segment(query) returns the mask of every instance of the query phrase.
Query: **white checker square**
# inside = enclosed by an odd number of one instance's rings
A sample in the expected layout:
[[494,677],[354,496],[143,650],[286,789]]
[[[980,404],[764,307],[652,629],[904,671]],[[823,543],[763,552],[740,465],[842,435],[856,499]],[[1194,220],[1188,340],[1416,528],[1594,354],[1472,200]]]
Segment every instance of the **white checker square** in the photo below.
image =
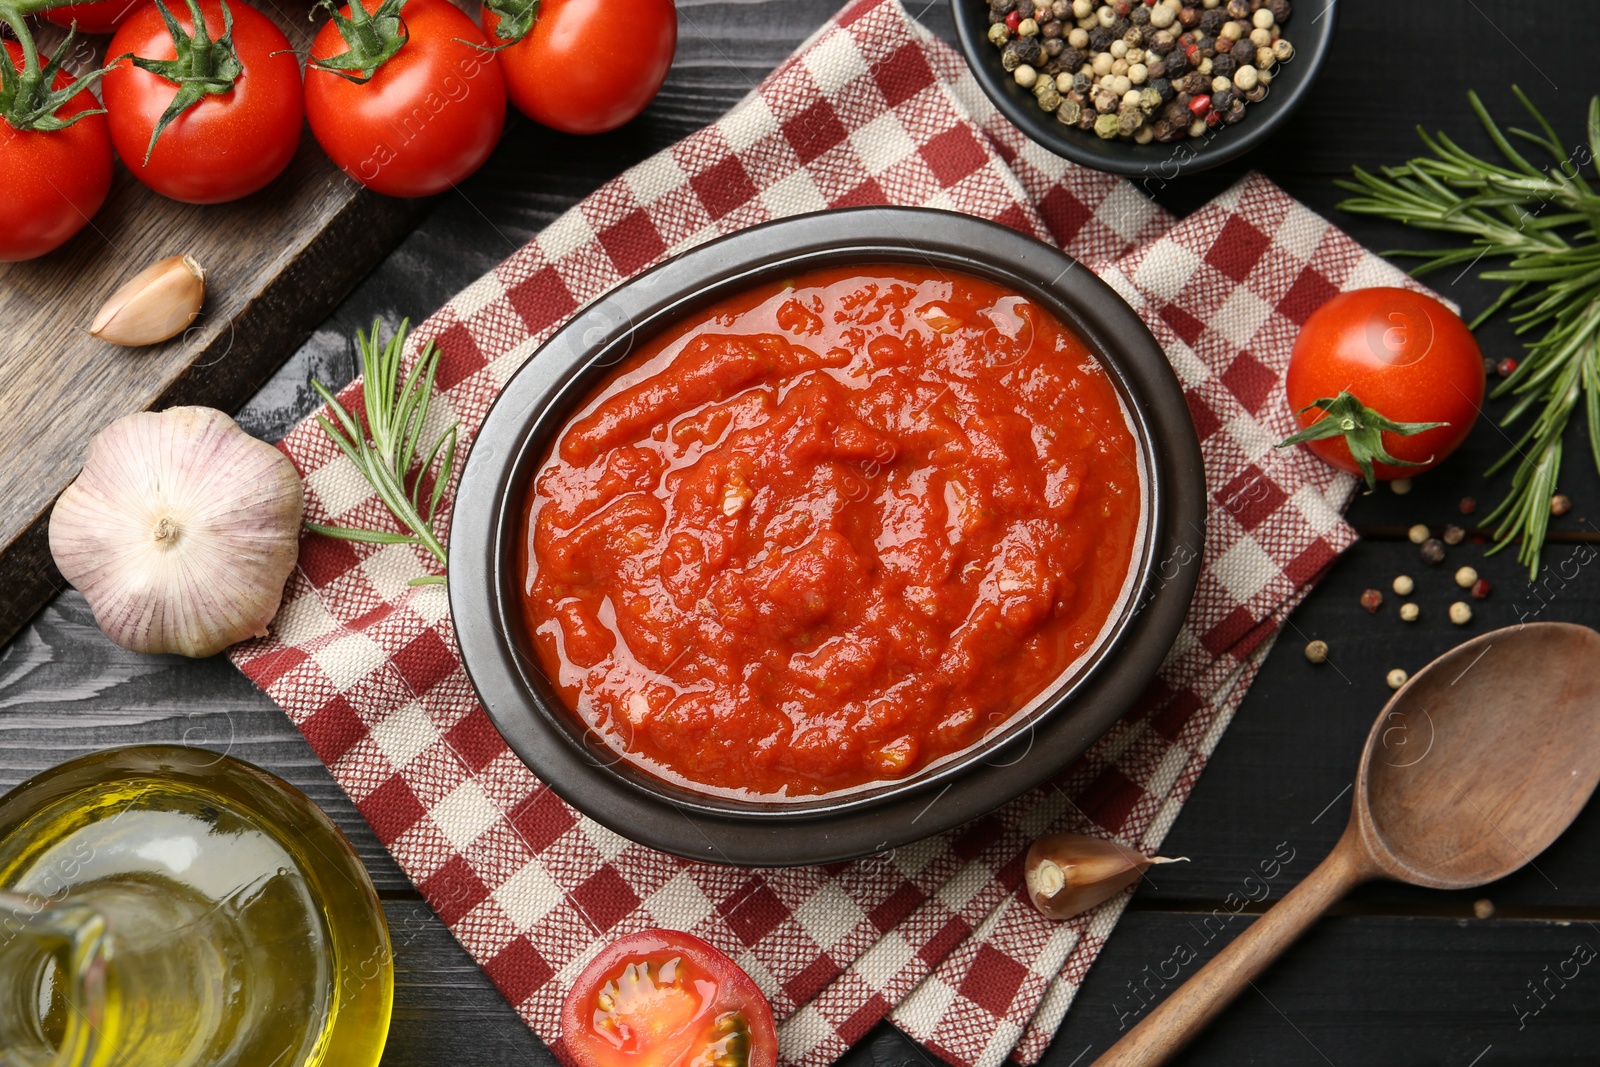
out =
[[1095,212],[1096,218],[1130,243],[1137,237],[1155,209],[1153,201],[1131,182],[1118,182]]
[[669,929],[691,930],[711,915],[714,909],[712,903],[687,872],[679,872],[644,900],[644,906],[656,924]]
[[824,96],[833,96],[846,86],[868,72],[868,67],[849,32],[833,32],[803,53],[802,62]]
[[1211,320],[1210,327],[1240,349],[1248,348],[1256,335],[1272,313],[1272,307],[1242,284],[1234,288],[1231,294]]
[[1247,460],[1252,462],[1259,461],[1263,456],[1274,455],[1275,438],[1267,431],[1265,425],[1246,413],[1242,413],[1225,424],[1225,429]]
[[916,144],[893,112],[886,112],[849,136],[851,144],[869,174],[874,176],[883,174],[895,164],[916,152]]
[[1329,503],[1328,499],[1309,485],[1301,485],[1293,496],[1294,504],[1310,525],[1320,535],[1327,535],[1339,527],[1343,521],[1338,511]]
[[476,780],[467,780],[432,808],[429,814],[456,851],[463,852],[499,819],[499,811]]
[[770,214],[775,218],[791,215],[824,210],[829,203],[805,168],[800,168],[760,192],[760,199]]
[[565,212],[539,234],[535,239],[549,262],[556,263],[585,246],[597,237],[595,232],[578,208],[572,208]]
[[437,623],[449,614],[448,594],[444,585],[435,584],[411,588],[408,607],[430,625]]
[[899,932],[892,931],[867,948],[852,966],[865,984],[875,991],[882,991],[888,983],[915,955],[913,948]]
[[855,902],[847,897],[837,882],[828,882],[825,887],[814,893],[794,912],[794,918],[810,938],[826,951],[831,951],[834,945],[850,934],[865,917],[865,913]]
[[607,862],[614,860],[633,843],[629,840],[589,818],[582,818],[579,824],[590,842]]
[[1143,290],[1164,301],[1173,301],[1202,262],[1199,255],[1176,241],[1163,239],[1153,243],[1135,273],[1134,282]]
[[312,657],[337,690],[345,690],[385,664],[386,657],[382,649],[366,635],[352,632],[317,650]]
[[341,454],[309,473],[305,479],[307,488],[321,503],[327,515],[334,520],[373,497],[373,489],[348,458]]
[[1374,255],[1363,255],[1339,284],[1343,291],[1366,288],[1390,286],[1402,286],[1406,278],[1402,271],[1389,263]]
[[785,1063],[801,1063],[810,1059],[809,1053],[836,1039],[836,1031],[814,1004],[807,1004],[778,1024],[779,1060]]
[[360,562],[360,566],[381,598],[391,602],[401,599],[410,588],[409,581],[427,573],[413,547],[409,545],[384,545]]
[[974,895],[989,885],[992,880],[991,873],[980,865],[968,863],[936,892],[940,900],[953,911],[959,912]]
[[504,299],[506,289],[497,272],[490,270],[450,301],[450,306],[458,319],[464,322],[469,320],[481,310]]
[[1216,563],[1217,578],[1237,601],[1248,604],[1278,573],[1278,566],[1253,537],[1245,536],[1222,556]]
[[1164,350],[1168,359],[1184,388],[1193,389],[1214,377],[1212,370],[1193,350],[1188,344],[1174,337]]
[[390,764],[398,770],[407,765],[437,740],[439,732],[419,701],[412,701],[387,715],[371,729],[371,737]]
[[669,152],[661,152],[647,160],[626,170],[622,176],[637,201],[642,205],[650,204],[688,182],[688,176]]
[[[738,105],[716,124],[716,129],[733,152],[742,153],[777,132],[780,128],[778,120],[767,103],[758,95],[753,94]],[[642,165],[647,166],[654,164],[652,160]]]
[[309,590],[284,604],[273,622],[273,629],[278,640],[289,646],[304,646],[316,638],[335,630],[339,624],[328,611],[321,597],[313,590]]
[[892,1012],[891,1019],[916,1041],[925,1042],[932,1037],[940,1022],[947,1015],[956,995],[956,990],[934,974],[925,980]]
[[538,861],[531,861],[493,891],[493,897],[519,931],[527,932],[563,899],[563,891]]
[[1273,243],[1298,261],[1309,262],[1330,226],[1329,222],[1302,204],[1295,202],[1290,208],[1273,238]]

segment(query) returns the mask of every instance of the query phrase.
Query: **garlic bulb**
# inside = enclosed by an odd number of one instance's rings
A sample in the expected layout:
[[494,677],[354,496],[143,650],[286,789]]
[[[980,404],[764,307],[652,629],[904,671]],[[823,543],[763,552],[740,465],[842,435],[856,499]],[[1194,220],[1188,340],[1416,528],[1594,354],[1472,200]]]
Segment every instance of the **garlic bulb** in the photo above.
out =
[[107,426],[91,441],[84,469],[56,502],[49,524],[50,550],[62,574],[86,596],[101,629],[117,644],[138,652],[175,652],[194,657],[208,656],[246,637],[264,635],[280,604],[284,584],[296,561],[304,491],[292,462],[275,448],[248,435],[225,413],[205,407],[177,407],[158,413],[134,413]]
[[1051,919],[1067,919],[1088,911],[1140,880],[1151,865],[1183,861],[1149,856],[1110,840],[1069,833],[1044,835],[1034,842],[1026,857],[1025,879],[1029,898],[1042,914]]
[[121,346],[146,346],[170,339],[185,330],[198,315],[205,295],[205,272],[193,256],[184,255],[165,258],[145,268],[117,290],[99,310],[88,331],[97,338]]

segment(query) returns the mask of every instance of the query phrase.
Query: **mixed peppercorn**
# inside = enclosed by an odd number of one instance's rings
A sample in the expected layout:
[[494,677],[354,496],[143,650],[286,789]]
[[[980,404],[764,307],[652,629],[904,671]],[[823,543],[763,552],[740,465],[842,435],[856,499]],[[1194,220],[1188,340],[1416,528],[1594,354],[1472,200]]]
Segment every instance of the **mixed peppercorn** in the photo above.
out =
[[1264,100],[1279,64],[1292,58],[1295,50],[1280,30],[1290,17],[1290,0],[1117,0],[1098,4],[1092,0],[986,0],[990,18],[989,40],[1000,50],[1002,66],[1022,88],[1032,91],[1039,106],[1066,125],[1091,131],[1106,139],[1129,138],[1141,144],[1202,136],[1210,128],[1243,120],[1247,104]]

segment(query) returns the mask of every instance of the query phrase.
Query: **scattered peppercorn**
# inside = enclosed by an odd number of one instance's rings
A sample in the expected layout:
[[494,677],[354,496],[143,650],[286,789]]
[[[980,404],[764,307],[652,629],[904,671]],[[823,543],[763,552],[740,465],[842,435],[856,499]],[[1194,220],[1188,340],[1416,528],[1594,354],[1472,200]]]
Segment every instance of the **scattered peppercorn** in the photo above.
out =
[[1421,557],[1424,562],[1434,565],[1441,563],[1445,557],[1445,546],[1441,541],[1435,538],[1429,538],[1421,545]]
[[1457,570],[1454,576],[1454,580],[1459,587],[1470,589],[1478,580],[1478,574],[1475,569],[1469,566],[1463,566]]
[[1570,511],[1572,506],[1570,498],[1564,494],[1559,493],[1552,496],[1550,502],[1550,511],[1553,516],[1560,516],[1564,515]]
[[1381,592],[1375,589],[1366,589],[1360,596],[1359,601],[1361,606],[1371,614],[1377,612],[1382,605],[1383,599]]
[[1406,495],[1412,490],[1412,481],[1408,478],[1399,478],[1388,482],[1392,492],[1397,495]]
[[1417,524],[1412,526],[1408,530],[1408,539],[1414,544],[1420,545],[1429,539],[1431,535],[1429,528],[1424,524]]
[[1329,647],[1325,641],[1318,639],[1310,642],[1305,646],[1304,653],[1308,661],[1314,664],[1320,664],[1325,662],[1328,655]]
[[1478,578],[1473,584],[1471,588],[1471,596],[1475,599],[1482,600],[1488,597],[1492,588],[1490,584],[1486,579]]
[[1510,377],[1516,370],[1518,366],[1518,361],[1513,358],[1508,357],[1500,360],[1496,365],[1496,372],[1499,377],[1504,378]]
[[1452,524],[1446,526],[1441,537],[1447,545],[1453,546],[1461,543],[1465,536],[1465,531],[1462,527]]
[[1449,606],[1449,620],[1456,625],[1464,625],[1471,621],[1473,613],[1471,608],[1465,601],[1456,601]]
[[[1105,0],[985,0],[990,22],[987,38],[1001,53],[1002,66],[1021,87],[1034,90],[1036,103],[1066,125],[1093,130],[1103,138],[1169,142],[1205,135],[1207,130],[1243,120],[1247,104],[1263,100],[1277,66],[1293,57],[1295,50],[1279,30],[1291,14],[1288,0]],[[1056,84],[1051,92],[1040,83],[1044,76],[1084,77],[1083,87]],[[1186,111],[1181,117],[1165,113],[1163,107],[1180,97]],[[1154,92],[1128,95],[1146,85]]]
[[1396,577],[1392,583],[1392,588],[1395,593],[1400,596],[1409,596],[1414,591],[1415,585],[1414,581],[1410,576],[1402,574]]
[[1397,690],[1403,686],[1407,681],[1409,676],[1405,670],[1396,668],[1387,672],[1386,681],[1390,688]]
[[1413,602],[1406,602],[1401,605],[1399,611],[1399,615],[1402,621],[1408,622],[1414,622],[1418,619],[1420,612],[1418,605]]
[[1470,497],[1463,497],[1457,506],[1461,514],[1470,515],[1474,513],[1476,509],[1476,502],[1474,498]]
[[1473,909],[1474,917],[1485,920],[1490,918],[1494,915],[1496,910],[1494,904],[1488,898],[1481,898],[1474,902]]

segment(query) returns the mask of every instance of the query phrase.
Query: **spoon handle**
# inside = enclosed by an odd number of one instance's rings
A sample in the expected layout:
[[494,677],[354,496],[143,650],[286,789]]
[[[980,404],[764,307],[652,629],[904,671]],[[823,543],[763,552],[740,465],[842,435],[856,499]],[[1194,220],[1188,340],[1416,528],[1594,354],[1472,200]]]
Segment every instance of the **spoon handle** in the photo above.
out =
[[1370,877],[1362,849],[1354,833],[1348,830],[1325,860],[1277,904],[1263,914],[1097,1060],[1091,1067],[1152,1067],[1166,1062],[1332,905],[1356,885]]

